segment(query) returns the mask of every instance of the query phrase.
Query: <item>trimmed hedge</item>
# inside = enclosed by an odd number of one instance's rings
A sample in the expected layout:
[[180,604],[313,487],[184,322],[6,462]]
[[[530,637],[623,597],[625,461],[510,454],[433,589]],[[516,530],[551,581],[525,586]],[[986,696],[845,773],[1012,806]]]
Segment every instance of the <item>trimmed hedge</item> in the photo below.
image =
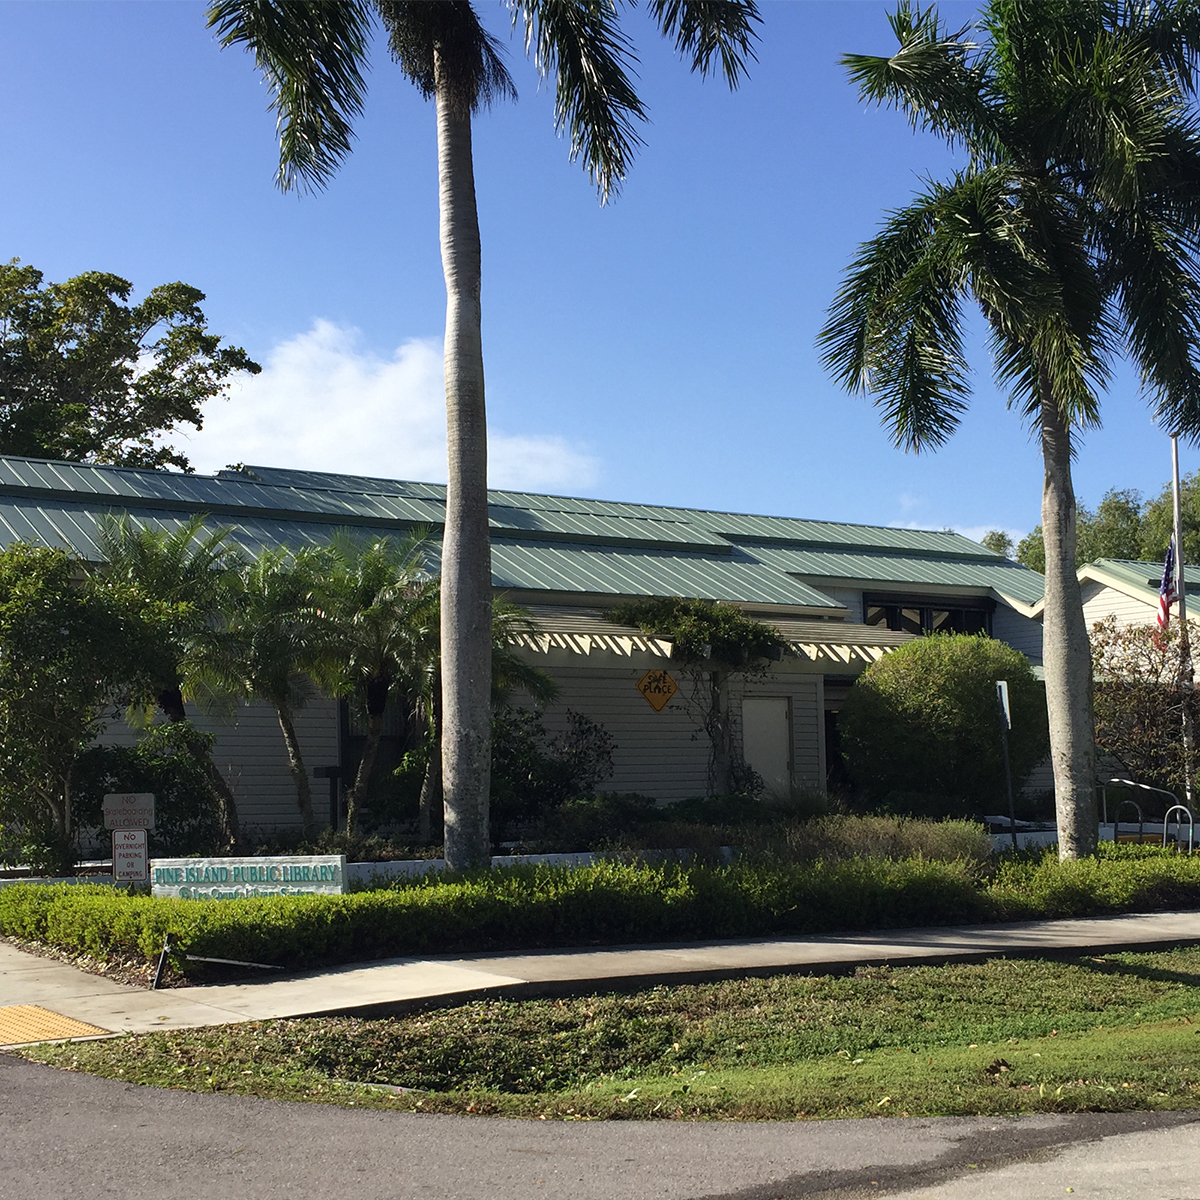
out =
[[276,964],[290,969],[420,954],[846,931],[1200,907],[1200,858],[1120,850],[1099,859],[1059,865],[1052,855],[1004,861],[990,881],[969,863],[864,858],[808,864],[739,863],[731,866],[603,864],[582,869],[518,868],[448,879],[428,879],[393,889],[331,897],[292,897],[216,902],[133,897],[106,887],[15,885],[0,889],[0,933],[96,956],[115,954],[153,958],[169,932],[178,947],[196,954]]
[[605,864],[584,868],[515,868],[337,897],[282,897],[219,902],[133,897],[104,886],[16,884],[0,889],[0,933],[93,955],[157,955],[168,931],[176,945],[193,953],[276,964],[295,968],[405,955],[535,947],[753,936],[779,932],[817,932],[985,919],[989,911],[967,865],[911,859],[899,862],[861,859],[835,863],[730,866]]

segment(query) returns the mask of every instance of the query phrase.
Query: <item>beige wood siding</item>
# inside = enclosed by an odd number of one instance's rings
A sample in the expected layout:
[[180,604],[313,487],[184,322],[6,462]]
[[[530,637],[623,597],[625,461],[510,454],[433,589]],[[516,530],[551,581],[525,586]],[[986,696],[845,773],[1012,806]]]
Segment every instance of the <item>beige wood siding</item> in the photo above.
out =
[[1054,781],[1052,760],[1048,757],[1036,766],[1020,787],[1022,792],[1029,795],[1034,795],[1054,790]]
[[1155,623],[1157,618],[1157,602],[1148,602],[1131,596],[1113,587],[1094,581],[1089,581],[1083,584],[1082,593],[1085,619],[1089,628],[1113,614],[1121,625],[1146,625]]
[[821,586],[820,591],[849,610],[850,616],[846,619],[851,623],[860,624],[864,622],[862,591]]
[[1003,603],[998,603],[992,619],[992,636],[1004,642],[1023,653],[1034,664],[1042,664],[1043,642],[1043,627],[1040,620],[1024,616]]
[[[600,723],[616,740],[613,777],[601,785],[606,791],[643,793],[666,803],[704,794],[707,786],[708,742],[689,713],[690,680],[679,668],[669,670],[682,689],[661,712],[656,712],[635,688],[647,666],[556,665],[546,667],[561,689],[558,701],[546,710],[546,727],[553,731],[565,730],[567,709],[577,711]],[[820,688],[820,675],[780,669],[748,686],[755,694],[787,696],[792,700],[793,744],[793,776],[797,786],[823,787]],[[735,686],[730,697],[731,709],[740,712],[741,690]]]
[[[568,709],[578,712],[601,724],[615,740],[614,775],[599,786],[605,791],[636,792],[652,796],[661,801],[674,801],[705,793],[707,780],[707,745],[688,713],[683,694],[678,694],[658,713],[635,688],[647,669],[644,665],[617,667],[581,663],[547,668],[561,691],[557,702],[546,709],[546,727],[554,732],[566,729]],[[683,689],[689,686],[684,674],[677,669],[670,672]],[[654,669],[669,665],[660,661]]]
[[[276,714],[270,706],[257,702],[240,706],[232,722],[216,723],[188,706],[189,713],[198,728],[215,734],[214,760],[230,784],[237,801],[240,820],[245,832],[299,826],[300,818],[294,784]],[[320,697],[296,714],[295,725],[307,769],[338,763],[338,714],[336,701]],[[105,744],[132,745],[140,735],[122,720],[113,720],[99,740]],[[328,819],[327,781],[312,780],[314,807],[318,821]]]

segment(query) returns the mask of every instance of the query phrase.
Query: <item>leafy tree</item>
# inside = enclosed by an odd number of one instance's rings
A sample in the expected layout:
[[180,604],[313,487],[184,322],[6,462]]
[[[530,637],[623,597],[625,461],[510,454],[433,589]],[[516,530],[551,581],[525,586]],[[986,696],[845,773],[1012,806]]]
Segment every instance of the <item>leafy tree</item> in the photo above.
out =
[[[1082,506],[1077,507],[1075,569],[1101,558],[1136,560],[1143,556],[1144,521],[1142,496],[1136,489],[1109,489],[1094,512]],[[1020,542],[1017,552],[1018,561],[1042,574],[1045,570],[1045,549],[1042,528],[1040,524]]]
[[[240,556],[229,542],[229,528],[208,529],[206,517],[198,514],[172,530],[144,527],[124,516],[103,516],[97,523],[97,540],[101,555],[97,582],[121,595],[136,608],[145,631],[140,660],[129,668],[134,707],[157,708],[169,723],[186,723],[185,699],[209,698],[207,685],[212,681],[206,665],[219,629],[223,627]],[[179,745],[196,753],[218,797],[228,843],[238,842],[239,826],[235,796],[212,758],[211,744],[202,738],[182,739]]]
[[672,638],[672,660],[691,676],[692,696],[688,699],[696,720],[709,742],[709,794],[752,792],[762,786],[745,761],[728,696],[732,680],[761,677],[783,653],[787,645],[776,629],[743,614],[736,606],[697,599],[664,598],[615,606],[604,614],[614,623],[635,626],[648,633]]
[[[1098,746],[1124,763],[1138,780],[1185,796],[1187,767],[1183,739],[1183,715],[1185,702],[1191,707],[1193,724],[1200,722],[1200,693],[1180,689],[1180,647],[1178,622],[1173,621],[1164,637],[1155,626],[1121,626],[1113,615],[1092,627],[1091,636],[1095,689],[1096,736]],[[1189,622],[1193,646],[1200,637],[1200,623]],[[1197,763],[1190,766],[1194,776]]]
[[63,551],[15,543],[0,552],[0,824],[17,827],[27,861],[59,873],[72,865],[78,820],[73,800],[77,761],[103,727],[117,690],[127,681],[130,662],[137,662],[144,633],[136,610],[111,591],[97,586],[80,564]]
[[80,756],[73,774],[77,816],[81,826],[101,826],[103,795],[113,792],[149,792],[155,794],[155,828],[147,833],[151,855],[172,856],[219,853],[228,843],[220,798],[203,763],[212,761],[213,736],[186,722],[160,724],[149,728],[134,746],[93,745]]
[[1000,530],[989,530],[980,540],[982,545],[993,552],[1010,558],[1015,557],[1015,548],[1012,538],[1007,532]]
[[[1168,483],[1159,495],[1143,507],[1139,558],[1149,561],[1163,562],[1174,527],[1172,486]],[[1181,512],[1183,561],[1189,564],[1200,564],[1200,471],[1181,479]]]
[[1093,853],[1096,846],[1095,766],[1089,647],[1075,565],[1077,536],[1071,464],[1076,433],[1099,422],[1099,394],[1118,346],[1134,360],[1164,426],[1194,438],[1200,429],[1200,285],[1193,250],[1200,227],[1200,134],[1189,108],[1200,13],[1193,0],[1157,0],[1138,6],[1075,0],[989,0],[982,13],[982,41],[946,29],[935,11],[902,3],[890,20],[900,46],[891,57],[851,55],[844,60],[864,99],[892,105],[966,155],[966,165],[946,182],[932,182],[861,248],[833,304],[821,340],[826,363],[846,389],[873,394],[898,443],[914,450],[938,446],[954,431],[971,394],[963,341],[963,301],[974,299],[989,325],[997,379],[1039,434],[1045,472],[1042,509],[1046,564],[1045,661],[1061,857]]
[[[381,22],[394,61],[423,96],[436,102],[441,244],[447,295],[445,358],[449,469],[442,555],[442,721],[447,863],[457,869],[488,862],[489,830],[491,589],[486,477],[486,430],[480,296],[480,245],[472,155],[473,115],[496,99],[512,98],[516,91],[496,43],[467,0],[341,0],[216,0],[207,11],[224,44],[250,48],[272,91],[272,105],[279,115],[280,187],[324,186],[350,151],[354,121],[362,110],[369,43],[374,20]],[[513,19],[525,25],[525,42],[541,75],[554,78],[556,129],[569,132],[571,158],[581,156],[603,199],[616,191],[627,172],[638,138],[634,122],[646,118],[628,71],[634,55],[613,0],[512,0]],[[751,55],[757,11],[753,0],[649,0],[648,9],[659,29],[702,74],[719,69],[735,87]]]
[[1008,740],[1015,787],[1044,759],[1048,748],[1044,694],[1025,656],[1002,642],[977,635],[939,634],[907,642],[871,665],[853,686],[838,716],[842,750],[853,781],[874,801],[905,806],[917,795],[939,815],[978,815],[988,811],[1004,811],[1006,794],[995,681],[1008,680],[1013,726]]
[[205,294],[180,282],[155,287],[141,303],[129,303],[133,284],[115,275],[91,271],[58,284],[43,284],[43,273],[14,259],[0,266],[0,454],[141,467],[173,466],[190,471],[186,457],[161,440],[184,424],[200,429],[204,402],[224,392],[233,373],[261,371],[241,348],[220,346],[221,338],[209,332],[201,307]]

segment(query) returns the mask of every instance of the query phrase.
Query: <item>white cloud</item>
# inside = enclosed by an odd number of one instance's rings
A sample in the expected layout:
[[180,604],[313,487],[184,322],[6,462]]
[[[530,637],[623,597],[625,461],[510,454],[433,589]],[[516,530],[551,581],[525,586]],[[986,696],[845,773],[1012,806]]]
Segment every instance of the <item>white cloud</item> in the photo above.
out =
[[[441,345],[435,339],[408,340],[388,359],[364,349],[358,331],[318,319],[309,331],[277,344],[269,354],[260,375],[238,380],[227,399],[210,402],[205,411],[204,429],[182,440],[182,448],[198,471],[210,472],[234,462],[438,482],[446,479],[446,446]],[[552,433],[515,434],[489,429],[489,474],[491,485],[519,489],[580,489],[595,484],[599,462],[563,437]]]

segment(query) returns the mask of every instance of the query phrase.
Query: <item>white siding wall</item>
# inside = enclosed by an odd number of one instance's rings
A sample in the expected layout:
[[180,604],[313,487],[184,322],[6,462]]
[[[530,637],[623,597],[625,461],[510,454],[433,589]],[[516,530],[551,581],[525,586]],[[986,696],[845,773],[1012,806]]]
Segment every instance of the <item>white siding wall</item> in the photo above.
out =
[[861,624],[864,620],[862,591],[833,588],[821,586],[818,590],[848,609],[850,614],[847,620],[851,623]]
[[1004,642],[1023,653],[1035,664],[1041,664],[1043,648],[1043,628],[1040,620],[1026,617],[1003,603],[998,603],[992,619],[992,633],[995,638]]
[[1155,623],[1157,616],[1156,604],[1145,602],[1107,585],[1088,580],[1082,587],[1084,615],[1088,628],[1114,613],[1121,625],[1145,625]]
[[[239,817],[244,829],[270,829],[300,825],[294,782],[288,766],[283,739],[274,710],[264,703],[241,705],[233,722],[217,723],[189,708],[189,715],[200,729],[215,734],[214,760],[230,784],[237,800]],[[295,716],[295,726],[307,769],[338,763],[338,715],[336,701],[318,697]],[[140,735],[119,719],[111,723],[100,741],[109,744],[133,744]],[[315,814],[320,821],[328,817],[327,781],[312,779]]]
[[[560,686],[560,699],[546,710],[546,727],[554,731],[566,728],[566,709],[577,711],[602,724],[616,740],[613,777],[600,786],[609,791],[643,793],[666,803],[704,794],[707,784],[708,742],[689,714],[683,690],[691,687],[684,673],[659,660],[653,669],[668,668],[682,689],[661,712],[656,712],[636,689],[636,684],[648,668],[645,664],[618,666],[613,658],[602,664],[598,655],[588,659],[578,658],[573,662],[540,663]],[[819,702],[820,675],[780,670],[751,685],[757,694],[792,697],[793,743],[793,771],[796,783],[808,787],[823,787],[821,731],[823,718]],[[733,709],[740,710],[740,694],[735,692],[730,698]]]

